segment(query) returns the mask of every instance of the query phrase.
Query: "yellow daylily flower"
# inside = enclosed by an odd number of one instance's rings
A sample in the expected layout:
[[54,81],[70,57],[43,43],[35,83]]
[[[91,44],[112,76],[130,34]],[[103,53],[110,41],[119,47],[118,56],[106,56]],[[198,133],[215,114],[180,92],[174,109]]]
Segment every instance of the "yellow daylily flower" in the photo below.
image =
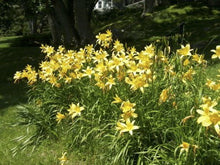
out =
[[138,116],[135,112],[134,114],[135,109],[132,109],[128,111],[123,113],[122,115],[121,113],[121,116],[125,121],[132,117],[135,118],[139,117]]
[[205,97],[203,97],[203,102],[205,103],[200,106],[200,108],[201,106],[203,110],[198,109],[197,112],[198,113],[201,115],[197,120],[197,123],[200,124],[201,122],[202,126],[206,127],[210,127],[212,124],[214,127],[214,128],[218,135],[220,135],[220,131],[219,127],[220,123],[220,112],[213,108],[217,105],[217,102],[214,100],[213,102],[209,96],[209,98]]
[[61,120],[65,118],[65,115],[60,113],[61,112],[57,112],[56,119],[56,120],[58,123],[59,124]]
[[211,113],[213,112],[209,113],[200,113],[202,112],[197,110],[197,112],[202,114],[202,116],[198,118],[197,122],[200,123],[202,123],[202,126],[207,127],[211,126],[212,125],[213,125],[215,130],[218,135],[220,135],[220,131],[219,127],[220,123],[220,115],[218,111]]
[[215,90],[219,90],[220,88],[220,84],[215,84],[217,83],[209,79],[208,78],[206,84],[210,89]]
[[62,153],[62,156],[59,158],[58,158],[60,162],[61,165],[65,165],[64,164],[67,160],[66,154],[68,153],[66,152]]
[[150,45],[145,47],[144,54],[145,54],[151,58],[154,56],[155,49],[153,45],[151,43]]
[[204,60],[204,56],[202,55],[195,54],[193,55],[192,56],[193,59],[192,60],[197,62],[198,64],[207,63],[207,62],[208,61]]
[[204,104],[200,105],[200,106],[207,114],[209,111],[214,112],[215,111],[214,107],[218,104],[215,100],[212,101],[210,97],[202,97],[202,100]]
[[13,77],[15,81],[13,82],[15,83],[17,83],[15,82],[22,78],[22,72],[18,71],[14,74],[14,77]]
[[202,123],[202,126],[207,127],[211,125],[212,123],[209,116],[210,112],[203,111],[201,110],[197,110],[197,114],[198,112],[201,116],[197,119],[197,122],[198,124]]
[[96,35],[97,41],[97,43],[105,48],[108,48],[110,45],[112,41],[112,32],[109,30],[107,30],[106,33],[104,33]]
[[160,103],[166,102],[167,98],[168,100],[169,94],[168,96],[169,88],[165,89],[163,89],[160,95],[159,102]]
[[94,71],[93,68],[92,68],[88,66],[87,67],[85,70],[82,71],[84,72],[83,75],[84,76],[88,76],[90,79],[93,73],[94,75]]
[[135,76],[130,77],[132,78],[131,79],[127,77],[126,76],[125,81],[126,83],[131,85],[131,89],[134,90],[140,89],[143,94],[144,92],[144,88],[149,86],[148,81],[149,80],[150,80],[151,75],[143,74],[139,74]]
[[212,55],[212,59],[219,58],[220,60],[220,45],[217,45],[216,48],[216,50],[212,50],[210,51],[216,53]]
[[135,126],[134,123],[135,121],[130,122],[130,119],[126,120],[126,123],[117,122],[117,126],[116,129],[121,132],[119,133],[121,134],[125,132],[129,132],[131,136],[132,134],[133,136],[133,130],[139,129],[139,126]]
[[134,73],[132,74],[137,75],[135,74],[141,71],[137,64],[136,65],[135,61],[131,61],[127,64],[128,68],[127,73]]
[[131,136],[132,134],[133,136],[133,130],[139,129],[139,126],[135,126],[134,123],[135,121],[130,122],[129,118],[127,121],[126,119],[126,125],[125,129],[122,130],[122,132],[129,132]]
[[114,101],[111,102],[113,103],[121,103],[123,100],[116,94],[115,98],[114,96]]
[[188,80],[191,81],[193,77],[194,74],[196,74],[194,70],[191,68],[187,71],[187,72],[183,74],[182,80],[185,84],[187,79]]
[[79,103],[76,105],[72,103],[70,106],[69,110],[68,108],[69,114],[72,118],[73,118],[77,116],[80,116],[81,115],[81,111],[85,110],[84,109],[84,107],[80,107],[79,104]]
[[107,80],[108,80],[105,85],[108,86],[109,90],[111,89],[113,85],[116,85],[115,78],[111,77],[113,76],[111,74],[108,78],[107,76]]
[[125,124],[118,121],[117,123],[116,130],[121,132],[119,133],[122,134],[122,132],[125,128],[126,130],[126,125]]
[[185,46],[181,45],[181,49],[178,49],[177,52],[180,56],[181,54],[181,58],[185,56],[191,56],[192,55],[191,52],[193,49],[190,49],[190,44],[188,44]]
[[124,52],[124,47],[122,43],[121,44],[119,40],[116,40],[114,43],[113,49],[117,52]]
[[186,66],[190,64],[190,63],[189,59],[186,59],[183,63],[184,66]]
[[133,103],[132,104],[129,100],[127,101],[123,101],[121,105],[121,107],[120,107],[123,112],[124,113],[129,111],[137,104]]

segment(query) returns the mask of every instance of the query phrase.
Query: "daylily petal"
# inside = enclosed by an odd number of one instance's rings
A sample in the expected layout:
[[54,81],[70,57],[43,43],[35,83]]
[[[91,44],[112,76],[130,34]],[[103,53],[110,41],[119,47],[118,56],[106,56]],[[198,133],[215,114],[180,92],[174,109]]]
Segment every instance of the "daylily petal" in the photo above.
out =
[[216,132],[217,132],[218,135],[220,135],[220,131],[219,126],[217,123],[214,127]]

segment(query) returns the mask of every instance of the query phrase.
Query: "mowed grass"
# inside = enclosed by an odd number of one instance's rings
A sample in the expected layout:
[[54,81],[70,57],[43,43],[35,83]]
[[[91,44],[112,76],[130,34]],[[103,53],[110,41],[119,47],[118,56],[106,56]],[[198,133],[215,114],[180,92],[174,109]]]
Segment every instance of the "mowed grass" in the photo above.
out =
[[0,146],[0,157],[1,161],[0,163],[1,165],[12,164],[12,165],[16,164],[20,165],[25,164],[56,164],[57,162],[58,151],[57,153],[56,151],[58,147],[57,148],[54,144],[54,148],[50,145],[44,145],[36,150],[36,152],[31,153],[31,148],[27,150],[22,152],[18,152],[14,157],[12,150],[12,149],[20,143],[15,140],[15,138],[22,136],[26,134],[28,135],[28,131],[25,127],[17,126],[12,126],[14,125],[12,124],[16,122],[16,106],[10,106],[8,107],[0,110],[6,111],[5,112],[4,114],[0,116],[0,127],[1,131],[0,136],[1,141]]

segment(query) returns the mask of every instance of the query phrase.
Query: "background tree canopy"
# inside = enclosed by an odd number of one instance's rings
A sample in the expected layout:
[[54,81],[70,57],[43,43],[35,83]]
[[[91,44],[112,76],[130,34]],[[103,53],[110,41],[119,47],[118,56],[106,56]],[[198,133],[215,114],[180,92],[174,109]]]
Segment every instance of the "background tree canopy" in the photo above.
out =
[[3,0],[0,1],[1,17],[0,21],[1,25],[1,34],[14,34],[18,35],[28,33],[34,34],[37,33],[41,33],[46,26],[46,21],[48,21],[50,30],[54,43],[55,44],[61,44],[62,40],[67,47],[76,44],[80,44],[92,41],[92,31],[90,26],[90,22],[93,9],[97,1],[98,0],[65,0],[47,1],[43,0],[21,1],[22,0],[14,1],[9,1]]
[[[54,45],[58,45],[62,44],[68,47],[76,47],[82,45],[86,43],[91,43],[94,39],[93,31],[91,27],[91,20],[93,16],[93,11],[94,7],[98,0],[58,0],[54,1],[50,0],[31,0],[27,1],[17,0],[13,0],[9,1],[5,0],[0,0],[0,35],[16,35],[35,34],[50,31]],[[193,0],[187,1],[171,0],[173,1],[163,0],[144,0],[142,4],[143,6],[142,10],[143,10],[142,16],[145,16],[145,13],[152,12],[156,6],[168,6],[172,4],[191,3],[207,3],[210,7],[215,6],[215,7],[220,4],[219,0],[207,0],[199,1]],[[133,3],[138,2],[138,0],[113,0],[114,7],[115,7],[121,10],[127,5]]]

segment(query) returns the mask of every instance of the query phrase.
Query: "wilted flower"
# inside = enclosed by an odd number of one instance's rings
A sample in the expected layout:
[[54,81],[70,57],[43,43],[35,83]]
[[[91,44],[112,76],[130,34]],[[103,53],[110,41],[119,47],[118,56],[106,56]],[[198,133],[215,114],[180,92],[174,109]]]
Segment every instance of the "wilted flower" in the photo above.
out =
[[186,142],[182,142],[182,144],[178,147],[181,147],[180,153],[185,152],[183,151],[188,152],[189,150],[190,144]]

